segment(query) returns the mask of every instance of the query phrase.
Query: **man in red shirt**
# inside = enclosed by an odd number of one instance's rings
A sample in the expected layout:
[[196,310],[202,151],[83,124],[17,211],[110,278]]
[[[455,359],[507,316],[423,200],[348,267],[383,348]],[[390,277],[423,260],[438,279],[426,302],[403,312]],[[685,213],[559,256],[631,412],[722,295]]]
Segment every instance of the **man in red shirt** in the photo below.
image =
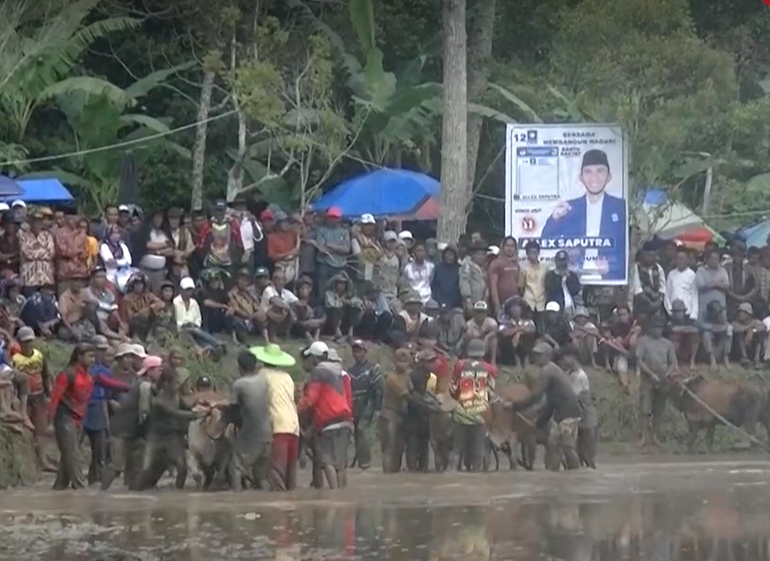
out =
[[322,487],[322,477],[325,477],[331,489],[346,487],[347,450],[353,420],[349,397],[345,390],[345,382],[340,363],[329,361],[329,347],[324,342],[315,342],[302,351],[303,366],[310,376],[303,390],[303,396],[298,405],[298,412],[301,418],[310,416],[314,435],[312,441],[313,451],[313,485],[318,488]]
[[494,389],[494,383],[497,369],[483,359],[487,348],[483,340],[473,339],[467,345],[467,359],[459,360],[455,366],[451,387],[451,395],[458,403],[458,407],[452,412],[455,426],[455,449],[460,457],[467,471],[481,471],[483,462],[486,430],[483,417],[489,406],[489,392]]
[[515,238],[509,236],[503,240],[499,255],[492,261],[489,267],[488,279],[491,299],[494,312],[499,313],[501,310],[501,306],[508,298],[518,295],[519,266],[518,261],[518,246]]

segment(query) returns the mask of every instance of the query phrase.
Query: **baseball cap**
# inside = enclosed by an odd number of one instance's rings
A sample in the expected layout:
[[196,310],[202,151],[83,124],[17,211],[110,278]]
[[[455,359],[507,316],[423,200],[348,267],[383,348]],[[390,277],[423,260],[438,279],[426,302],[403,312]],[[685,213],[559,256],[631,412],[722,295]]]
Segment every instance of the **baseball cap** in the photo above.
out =
[[23,200],[17,199],[12,202],[11,207],[25,207],[25,209],[27,205],[26,204]]
[[214,209],[220,211],[224,211],[227,209],[227,205],[225,201],[221,199],[218,200],[214,202]]
[[555,301],[551,301],[546,304],[545,310],[548,311],[555,312],[559,312],[561,309],[560,305],[556,302]]
[[360,219],[361,224],[375,224],[376,222],[372,214],[363,214]]
[[742,302],[738,307],[738,311],[743,312],[750,314],[753,314],[753,308],[750,302]]
[[9,204],[2,202],[0,204],[0,212],[6,211],[10,210]]
[[443,252],[448,246],[449,244],[445,242],[438,242],[437,244],[437,248],[438,250]]
[[312,343],[309,347],[302,351],[302,356],[306,357],[310,356],[321,357],[328,354],[330,349],[327,344],[321,341],[317,341]]
[[132,345],[128,343],[120,343],[117,347],[115,351],[114,356],[117,358],[130,354],[132,354]]
[[27,342],[35,340],[35,332],[31,327],[25,326],[19,329],[17,333],[17,337],[18,341],[23,342]]
[[488,306],[486,302],[484,301],[478,301],[474,304],[473,309],[477,311],[481,310],[485,311],[488,310]]
[[128,205],[123,204],[118,207],[119,212],[130,212],[130,207],[129,209]]
[[383,236],[385,241],[397,241],[399,238],[398,234],[394,231],[390,230],[386,231],[385,231]]
[[159,367],[163,365],[163,361],[161,357],[154,355],[147,355],[143,357],[142,368],[137,372],[137,376],[141,376],[145,374],[150,368],[154,368]]
[[361,339],[356,339],[352,342],[351,347],[354,348],[360,348],[366,350],[367,348],[365,341]]
[[186,277],[182,278],[179,285],[182,290],[191,289],[195,289],[195,281],[190,277]]
[[500,250],[499,246],[492,245],[490,246],[489,246],[487,250],[488,254],[496,256],[499,254]]
[[343,214],[341,209],[339,207],[333,206],[327,210],[327,215],[328,217],[337,218],[342,218]]
[[148,356],[146,352],[144,347],[140,344],[129,344],[130,354],[133,354],[140,358],[144,358]]
[[255,278],[264,277],[269,277],[269,272],[267,268],[263,266],[262,266],[255,268],[255,272],[254,274]]
[[406,230],[404,230],[398,234],[398,238],[402,240],[413,240],[414,238],[411,232]]
[[91,340],[91,344],[97,349],[106,349],[110,347],[109,343],[106,337],[102,335],[95,335]]
[[329,348],[327,356],[330,361],[333,362],[342,362],[342,360],[335,348]]

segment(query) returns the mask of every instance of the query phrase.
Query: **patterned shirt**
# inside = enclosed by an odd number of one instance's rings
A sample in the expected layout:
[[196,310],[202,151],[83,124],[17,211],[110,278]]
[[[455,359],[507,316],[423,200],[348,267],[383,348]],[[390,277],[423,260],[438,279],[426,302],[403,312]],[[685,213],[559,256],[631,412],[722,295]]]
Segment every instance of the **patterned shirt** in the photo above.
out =
[[36,287],[55,284],[55,273],[53,261],[55,254],[55,246],[53,238],[49,232],[41,231],[36,235],[31,231],[20,231],[19,235],[20,253],[21,257],[20,272],[21,279],[24,286]]

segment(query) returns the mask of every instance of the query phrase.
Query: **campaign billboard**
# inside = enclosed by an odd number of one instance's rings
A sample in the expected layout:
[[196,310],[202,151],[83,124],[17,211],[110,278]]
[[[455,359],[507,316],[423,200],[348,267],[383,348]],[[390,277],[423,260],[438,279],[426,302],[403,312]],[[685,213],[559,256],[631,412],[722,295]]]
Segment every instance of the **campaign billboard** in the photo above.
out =
[[514,236],[519,242],[521,257],[525,256],[524,247],[529,240],[539,241],[542,259],[551,260],[559,249],[569,253],[571,267],[580,274],[583,285],[619,285],[627,283],[628,265],[628,156],[625,136],[621,125],[607,124],[583,124],[533,125],[509,124],[506,131],[506,234]]

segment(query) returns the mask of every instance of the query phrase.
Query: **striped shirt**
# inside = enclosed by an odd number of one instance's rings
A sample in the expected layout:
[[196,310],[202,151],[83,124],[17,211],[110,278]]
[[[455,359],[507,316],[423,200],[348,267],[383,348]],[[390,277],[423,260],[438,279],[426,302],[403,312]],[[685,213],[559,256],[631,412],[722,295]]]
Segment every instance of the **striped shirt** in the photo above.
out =
[[[348,252],[350,251],[351,243],[350,233],[348,228],[343,226],[330,227],[326,226],[320,226],[316,228],[315,236],[315,240],[320,243],[327,245],[344,246],[348,248]],[[335,268],[341,268],[345,267],[347,259],[347,255],[340,255],[335,253],[319,252],[318,257],[319,261]]]

